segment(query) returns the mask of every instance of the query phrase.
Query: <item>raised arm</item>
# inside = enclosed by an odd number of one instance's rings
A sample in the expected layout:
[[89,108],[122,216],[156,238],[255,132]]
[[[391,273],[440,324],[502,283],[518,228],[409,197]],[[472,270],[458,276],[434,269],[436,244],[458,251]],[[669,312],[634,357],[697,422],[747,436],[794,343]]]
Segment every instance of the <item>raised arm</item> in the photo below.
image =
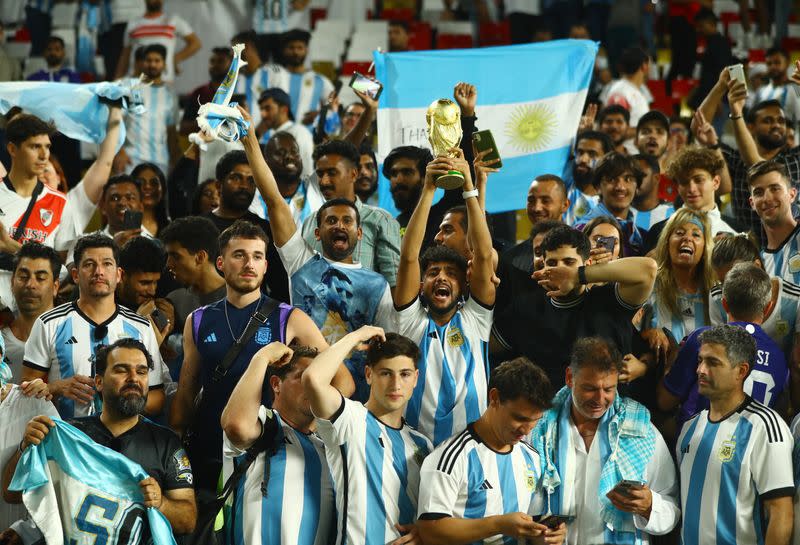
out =
[[295,233],[297,227],[292,216],[291,209],[280,193],[276,180],[265,160],[255,132],[254,124],[248,112],[239,105],[242,115],[250,124],[247,135],[243,140],[244,147],[253,175],[258,190],[267,205],[270,222],[270,227],[275,245],[279,248],[283,247]]
[[720,184],[715,194],[722,195],[732,192],[732,183],[727,164],[719,147],[719,141],[717,133],[712,124],[707,121],[702,111],[698,110],[694,114],[692,122],[692,129],[697,143],[702,146],[713,150],[718,157],[722,159],[723,169],[720,173]]
[[[652,291],[657,271],[656,261],[648,257],[627,257],[612,262],[593,265],[584,268],[585,277],[587,284],[614,282],[618,284],[619,295],[626,304],[633,305],[641,305],[646,301]],[[546,284],[553,289],[548,292],[548,296],[564,296],[570,293],[578,284],[578,268],[559,266],[534,272],[534,278],[542,285]]]
[[[491,236],[484,212],[477,196],[464,199],[467,210],[468,224],[467,236],[472,252],[472,261],[470,271],[470,293],[484,305],[493,305],[495,298],[495,284],[491,281],[494,274],[492,243]],[[464,159],[460,149],[456,149],[457,157],[452,160],[456,170],[461,171],[465,178],[463,189],[465,193],[475,190],[472,180],[468,163]]]
[[302,383],[309,400],[312,411],[315,416],[327,420],[331,418],[341,405],[342,395],[331,383],[339,367],[354,349],[365,349],[369,340],[373,338],[386,339],[382,328],[371,326],[362,326],[361,328],[346,335],[336,343],[318,355],[307,368],[302,377]]
[[273,342],[260,349],[252,358],[247,368],[234,389],[223,411],[221,418],[221,425],[228,438],[235,447],[243,450],[249,448],[262,434],[262,425],[258,417],[259,411],[262,403],[262,389],[269,365],[279,367],[288,363],[292,356],[293,352],[290,348],[279,342]]
[[420,275],[419,256],[425,236],[426,227],[436,187],[434,181],[436,177],[454,168],[453,160],[446,157],[436,157],[427,165],[425,178],[420,198],[410,219],[401,243],[400,261],[397,276],[397,284],[393,295],[395,307],[400,308],[406,306],[418,295],[420,288]]
[[378,101],[359,91],[354,90],[355,94],[360,98],[365,110],[354,127],[345,135],[343,139],[352,143],[358,148],[364,139],[376,115],[378,107]]
[[101,196],[103,188],[110,175],[122,124],[122,109],[118,106],[114,105],[110,107],[105,139],[100,144],[97,158],[88,169],[83,179],[84,183],[84,190],[88,198],[93,204],[97,204]]
[[[703,114],[706,119],[713,119],[728,90],[727,86],[730,78],[727,68],[723,68],[717,82],[697,109]],[[692,123],[694,126],[694,119]]]
[[728,97],[735,137],[742,160],[747,167],[764,160],[759,153],[755,141],[747,128],[746,123],[743,117],[743,111],[747,95],[747,91],[744,84],[735,80],[728,82]]
[[115,70],[114,79],[118,79],[122,78],[127,74],[129,66],[129,61],[131,54],[132,48],[129,44],[128,46],[124,46],[121,53]]

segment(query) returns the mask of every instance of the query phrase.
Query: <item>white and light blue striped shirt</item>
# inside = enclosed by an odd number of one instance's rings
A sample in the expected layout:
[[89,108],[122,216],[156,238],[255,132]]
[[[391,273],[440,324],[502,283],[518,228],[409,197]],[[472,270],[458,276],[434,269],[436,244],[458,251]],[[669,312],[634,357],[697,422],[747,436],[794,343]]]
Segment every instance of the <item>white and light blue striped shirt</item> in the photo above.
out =
[[[154,389],[162,386],[161,369],[162,361],[155,335],[149,322],[141,316],[118,305],[115,313],[102,324],[96,324],[81,311],[76,302],[70,302],[61,305],[39,316],[35,321],[25,347],[24,365],[36,370],[48,372],[48,382],[69,378],[77,374],[94,377],[94,356],[99,345],[108,345],[122,338],[136,338],[144,344],[156,364],[149,374],[149,388]],[[94,414],[95,408],[92,403],[82,403],[63,397],[56,404],[63,419]],[[96,331],[102,332],[105,327],[105,336],[98,338]]]
[[[465,430],[442,443],[426,458],[421,471],[421,480],[426,484],[421,487],[418,511],[419,519],[435,519],[447,517],[478,519],[518,512],[536,515],[543,510],[543,495],[537,493],[541,477],[540,456],[528,443],[523,441],[513,446],[509,453],[499,453],[486,446],[470,424]],[[497,534],[478,542],[486,545],[515,544],[524,545],[527,541],[514,539]]]
[[676,446],[677,461],[680,475],[683,521],[681,531],[681,544],[686,545],[763,544],[767,529],[762,517],[762,500],[772,498],[793,497],[795,493],[792,465],[793,440],[788,426],[776,412],[746,396],[742,405],[722,421],[712,422],[708,410],[703,410],[684,424]]
[[131,113],[125,116],[126,132],[125,150],[132,163],[126,168],[130,171],[141,162],[150,162],[159,166],[165,174],[169,171],[170,156],[168,142],[168,128],[176,126],[178,105],[177,96],[172,88],[168,84],[141,86],[141,92],[146,111],[139,115]]
[[432,449],[430,442],[406,423],[399,429],[386,425],[358,402],[343,398],[341,408],[328,420],[317,418],[319,435],[325,444],[326,454],[334,485],[338,518],[337,545],[353,544],[384,545],[401,537],[395,524],[407,525],[415,522],[420,481],[420,469],[424,459]]
[[493,310],[470,298],[445,326],[438,326],[417,298],[412,304],[396,313],[397,331],[420,345],[421,356],[418,363],[419,377],[405,414],[407,421],[437,445],[466,428],[467,424],[478,419],[487,406],[488,377],[489,373],[487,349],[492,326]]
[[289,87],[288,94],[290,95],[292,110],[295,122],[302,123],[304,115],[310,111],[319,111],[322,99],[326,99],[333,90],[333,86],[329,79],[311,70],[309,70],[301,74],[289,73]]
[[[327,545],[335,517],[333,490],[322,440],[314,434],[305,434],[297,431],[280,418],[277,412],[262,406],[259,411],[259,419],[263,425],[271,411],[278,420],[281,435],[274,440],[279,446],[267,467],[264,452],[260,453],[251,465],[228,500],[225,532],[228,545]],[[246,451],[236,447],[224,436],[223,478],[226,482],[236,466],[242,461]],[[266,489],[261,489],[266,481]]]
[[310,4],[301,10],[294,9],[292,0],[253,0],[252,22],[254,31],[259,34],[267,34],[282,33],[294,29],[310,30]]
[[634,209],[636,227],[644,231],[649,231],[653,225],[669,218],[675,211],[674,205],[663,203],[648,211],[641,211]]
[[[777,277],[778,285],[778,294],[775,305],[761,327],[772,340],[781,347],[782,351],[787,355],[791,354],[795,336],[800,325],[797,320],[798,310],[800,303],[800,286]],[[722,285],[717,285],[712,288],[709,295],[709,313],[712,326],[721,325],[727,323],[727,314],[722,304]]]
[[761,253],[761,257],[765,270],[772,276],[782,277],[783,279],[796,284],[800,284],[800,224],[798,224],[786,240],[777,249],[768,249],[762,246]]
[[562,221],[566,224],[572,226],[578,225],[584,223],[583,218],[597,206],[599,202],[599,195],[586,195],[575,186],[568,190],[569,207],[562,217]]
[[264,64],[256,69],[253,73],[247,73],[244,69],[240,72],[237,80],[235,94],[245,95],[245,105],[252,118],[253,121],[257,126],[261,119],[261,115],[258,101],[261,94],[268,89],[273,88],[279,88],[289,93],[289,74],[287,70],[281,66],[276,64]]
[[643,329],[667,328],[671,331],[675,339],[679,342],[687,335],[700,327],[709,325],[705,317],[705,304],[701,293],[693,294],[680,293],[677,300],[680,316],[673,315],[667,306],[660,303],[654,291],[645,307],[645,311],[650,320],[646,321]]

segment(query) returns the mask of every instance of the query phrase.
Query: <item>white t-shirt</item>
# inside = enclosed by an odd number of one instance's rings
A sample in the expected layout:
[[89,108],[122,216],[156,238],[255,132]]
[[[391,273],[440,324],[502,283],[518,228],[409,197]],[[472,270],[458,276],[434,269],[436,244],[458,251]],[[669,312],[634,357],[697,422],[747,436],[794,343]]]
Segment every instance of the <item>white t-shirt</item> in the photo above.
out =
[[[9,384],[10,391],[0,403],[0,453],[0,466],[4,467],[6,462],[13,456],[23,438],[26,427],[29,421],[36,416],[43,415],[58,419],[58,413],[52,403],[43,399],[24,396],[20,388],[13,384]],[[27,512],[23,504],[14,505],[8,504],[0,495],[0,527],[4,530],[17,520],[25,518]]]
[[642,91],[635,85],[626,79],[622,78],[610,84],[605,102],[605,106],[613,104],[618,104],[626,108],[630,113],[630,126],[635,127],[642,116],[650,110],[649,102]]
[[133,19],[143,16],[145,8],[144,3],[140,0],[110,0],[111,24],[126,23]]
[[[7,361],[12,372],[12,378],[11,382],[18,384],[22,382],[21,378],[22,372],[25,343],[16,338],[9,326],[1,328],[0,332],[2,335],[5,346],[5,350],[4,359]],[[0,465],[4,462],[0,459]]]
[[163,45],[167,50],[166,67],[163,76],[164,81],[172,82],[175,77],[174,57],[176,52],[176,46],[178,38],[184,39],[188,35],[193,34],[193,30],[185,20],[177,15],[163,13],[157,16],[143,16],[128,22],[124,36],[123,45],[132,47],[129,67],[133,68],[134,54],[137,47],[155,44]]

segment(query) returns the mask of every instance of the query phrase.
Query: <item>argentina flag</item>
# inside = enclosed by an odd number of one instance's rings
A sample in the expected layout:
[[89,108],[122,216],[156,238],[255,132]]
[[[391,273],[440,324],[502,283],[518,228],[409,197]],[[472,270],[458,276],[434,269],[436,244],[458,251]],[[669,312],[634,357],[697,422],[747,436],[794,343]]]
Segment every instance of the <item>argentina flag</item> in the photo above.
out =
[[[576,133],[591,78],[598,44],[585,40],[560,40],[542,43],[458,50],[438,50],[402,53],[375,53],[376,78],[384,84],[377,117],[379,139],[377,153],[379,163],[395,147],[409,145],[430,148],[427,138],[425,113],[431,102],[439,98],[452,98],[454,85],[462,80],[477,87],[476,125],[480,130],[491,129],[504,166],[489,177],[486,202],[487,212],[499,212],[524,208],[530,183],[536,176],[547,173],[562,175],[568,160],[572,142]],[[394,207],[387,180],[381,179],[379,204],[391,211]]]

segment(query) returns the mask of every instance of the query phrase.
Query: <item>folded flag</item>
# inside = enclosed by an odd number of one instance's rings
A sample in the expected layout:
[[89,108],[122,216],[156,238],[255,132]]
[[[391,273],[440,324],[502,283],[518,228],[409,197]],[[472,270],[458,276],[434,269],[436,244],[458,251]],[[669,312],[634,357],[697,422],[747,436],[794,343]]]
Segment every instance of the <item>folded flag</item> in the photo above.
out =
[[[131,89],[117,82],[104,82],[88,84],[80,84],[49,82],[24,82],[8,82],[0,83],[0,114],[4,114],[17,105],[26,112],[46,120],[52,120],[59,131],[67,137],[86,142],[99,144],[105,139],[109,113],[109,105],[101,99],[122,100],[122,107],[127,110],[130,103]],[[117,149],[124,143],[126,132],[122,123]]]
[[[233,48],[233,57],[231,65],[225,78],[218,88],[211,102],[201,106],[198,111],[197,122],[200,129],[216,139],[220,139],[229,142],[236,141],[246,136],[249,124],[242,116],[235,102],[230,102],[235,90],[240,69],[247,64],[240,56],[244,48],[244,44],[235,44]],[[189,138],[189,140],[206,150],[205,142],[194,132]]]
[[[409,145],[431,148],[427,139],[425,115],[428,106],[434,99],[452,97],[455,84],[464,80],[475,85],[478,93],[477,127],[491,130],[503,162],[503,169],[489,177],[486,203],[488,212],[499,212],[523,208],[530,183],[536,176],[547,173],[561,176],[565,168],[587,94],[598,47],[597,43],[585,40],[559,40],[543,43],[458,50],[441,50],[398,53],[375,53],[376,78],[384,84],[377,117],[379,138],[377,152],[379,163],[395,147]],[[387,181],[381,180],[379,194],[381,206],[394,210]]]

